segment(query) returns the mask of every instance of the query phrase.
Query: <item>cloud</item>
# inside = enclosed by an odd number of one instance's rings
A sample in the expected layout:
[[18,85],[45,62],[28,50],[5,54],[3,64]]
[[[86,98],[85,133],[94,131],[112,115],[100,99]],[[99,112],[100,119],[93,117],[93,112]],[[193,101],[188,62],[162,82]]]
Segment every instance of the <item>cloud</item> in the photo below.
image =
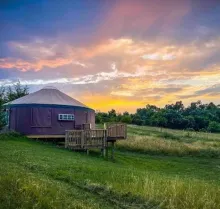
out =
[[[22,85],[36,85],[55,84],[57,83],[62,84],[60,83],[67,84],[82,84],[97,83],[101,81],[105,81],[112,80],[118,78],[126,78],[131,77],[129,78],[137,77],[145,75],[145,72],[141,71],[140,70],[134,73],[121,72],[120,73],[116,67],[115,63],[112,63],[111,67],[112,71],[108,72],[102,72],[92,75],[91,74],[84,76],[73,78],[61,78],[50,80],[37,79],[31,80],[23,80],[21,79],[20,81]],[[0,81],[0,84],[3,85],[9,85],[12,83],[11,82],[7,80],[2,80],[4,81]]]
[[104,69],[109,63],[116,62],[120,71],[127,71],[131,72],[132,67],[135,72],[138,67],[150,71],[159,71],[163,70],[175,72],[179,72],[179,68],[190,71],[200,71],[205,64],[207,67],[214,62],[218,63],[218,58],[220,46],[220,39],[212,40],[202,45],[200,42],[192,42],[187,45],[182,46],[174,45],[169,45],[162,43],[152,43],[135,39],[127,38],[120,38],[118,39],[110,39],[95,45],[86,47],[75,46],[64,43],[45,43],[45,41],[34,41],[27,44],[19,43],[14,43],[10,46],[16,51],[22,52],[27,58],[22,59],[22,57],[16,58],[6,58],[0,59],[0,68],[16,68],[22,71],[32,71],[30,70],[39,71],[48,68],[58,68],[67,65],[71,66],[75,65],[84,68],[88,68],[87,73],[91,72],[96,73],[105,71]]
[[182,99],[198,98],[202,98],[205,99],[203,98],[215,97],[213,98],[219,97],[220,93],[220,84],[216,84],[216,85],[206,88],[205,88],[198,90],[197,90],[191,94],[187,95],[183,95],[178,98]]
[[144,58],[142,59],[157,60],[171,60],[175,59],[175,56],[172,54],[160,54],[154,53],[156,54],[146,54],[140,57]]
[[29,85],[31,91],[39,89],[45,85],[55,85],[65,92],[94,108],[107,110],[111,108],[132,110],[150,103],[162,106],[168,102],[174,102],[181,99],[189,103],[194,99],[219,101],[220,58],[220,41],[218,24],[219,20],[219,12],[212,9],[218,4],[209,1],[173,0],[157,0],[153,1],[137,0],[119,0],[102,3],[96,1],[83,6],[83,9],[93,8],[89,11],[77,9],[70,12],[67,8],[72,8],[72,3],[64,4],[62,8],[55,3],[46,3],[44,11],[34,6],[37,12],[32,16],[27,4],[14,8],[13,13],[8,10],[2,15],[4,31],[0,35],[0,85],[9,85],[19,79],[21,83]]
[[211,94],[215,93],[216,94],[220,94],[220,84],[217,84],[208,88],[203,89],[195,92],[196,95]]
[[72,63],[72,61],[71,59],[61,58],[57,58],[53,60],[45,60],[31,61],[27,61],[19,59],[3,58],[5,59],[0,59],[0,68],[8,69],[15,68],[20,70],[24,72],[31,70],[38,71],[42,70],[44,67],[57,68],[57,67],[67,65]]
[[[93,45],[85,46],[77,46],[59,42],[34,41],[27,43],[21,43],[22,47],[17,43],[10,46],[17,51],[21,51],[24,57],[12,58],[4,58],[0,59],[0,68],[8,69],[8,71],[17,69],[16,73],[22,84],[29,85],[33,90],[44,85],[55,85],[65,89],[71,95],[76,95],[80,100],[88,105],[97,105],[101,110],[101,106],[93,101],[87,99],[104,99],[102,106],[108,102],[122,108],[123,103],[128,104],[130,110],[149,103],[162,106],[171,101],[182,99],[186,102],[190,102],[193,94],[195,98],[202,99],[204,95],[208,95],[206,92],[194,93],[218,83],[220,78],[220,63],[212,61],[205,63],[213,54],[217,56],[220,48],[220,44],[219,39],[210,40],[202,44],[196,41],[183,45],[168,44],[160,42],[154,43],[143,40],[125,37],[117,39],[109,39]],[[6,76],[0,82],[3,85],[9,85],[14,81]],[[38,47],[40,52],[38,55]],[[89,96],[86,99],[85,95]]]
[[72,61],[72,64],[78,65],[84,68],[85,68],[89,67],[85,64],[78,61]]
[[135,95],[131,92],[127,91],[113,91],[112,90],[111,95],[120,96],[122,96],[131,97]]
[[177,23],[190,11],[191,7],[190,1],[186,0],[182,1],[169,0],[165,1],[157,0],[153,1],[135,0],[137,1],[129,0],[120,0],[115,2],[115,5],[112,6],[106,16],[105,19],[98,29],[97,33],[97,37],[100,39],[111,36],[116,38],[122,35],[123,32],[130,36],[140,36],[151,30],[152,26],[159,23],[160,29],[157,30],[163,31],[168,28],[170,28]]

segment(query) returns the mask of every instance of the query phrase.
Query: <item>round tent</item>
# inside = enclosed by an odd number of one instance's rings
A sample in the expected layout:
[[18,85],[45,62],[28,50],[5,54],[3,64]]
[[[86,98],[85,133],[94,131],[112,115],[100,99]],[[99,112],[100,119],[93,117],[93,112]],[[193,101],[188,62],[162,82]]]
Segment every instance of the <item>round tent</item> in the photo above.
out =
[[74,99],[53,87],[46,87],[38,91],[25,96],[6,104],[8,110],[9,116],[9,129],[14,130],[23,134],[30,135],[61,135],[65,134],[65,130],[80,129],[82,128],[83,124],[90,123],[93,129],[95,125],[95,113],[93,109],[91,109],[80,102]]

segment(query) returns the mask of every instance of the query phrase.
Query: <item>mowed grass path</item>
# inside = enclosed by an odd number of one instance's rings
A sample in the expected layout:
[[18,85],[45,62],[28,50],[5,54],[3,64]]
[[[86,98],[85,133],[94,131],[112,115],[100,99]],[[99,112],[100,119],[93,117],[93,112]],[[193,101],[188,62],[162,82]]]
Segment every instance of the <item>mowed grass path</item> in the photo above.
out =
[[195,133],[184,133],[180,131],[162,130],[156,128],[129,126],[128,140],[119,142],[116,151],[115,162],[108,161],[100,157],[100,153],[94,151],[88,156],[84,153],[72,152],[51,144],[29,140],[24,137],[0,135],[0,208],[179,208],[188,208],[192,209],[209,208],[217,209],[220,208],[220,164],[219,145],[220,135],[216,134],[208,137],[204,134],[192,136]]

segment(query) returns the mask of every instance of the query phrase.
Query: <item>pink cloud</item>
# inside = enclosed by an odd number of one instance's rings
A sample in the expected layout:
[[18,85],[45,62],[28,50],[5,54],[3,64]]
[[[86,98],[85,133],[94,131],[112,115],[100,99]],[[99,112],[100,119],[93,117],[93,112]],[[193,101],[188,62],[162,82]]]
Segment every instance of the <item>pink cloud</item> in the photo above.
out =
[[44,67],[56,68],[62,66],[72,63],[72,60],[70,59],[62,58],[58,58],[51,60],[44,60],[32,61],[27,61],[19,59],[6,58],[4,59],[0,59],[0,68],[9,69],[15,68],[25,72],[31,70],[39,71],[40,70]]
[[115,36],[119,36],[128,32],[137,33],[141,35],[149,29],[155,22],[160,23],[161,28],[164,29],[171,27],[175,24],[179,23],[180,19],[190,11],[191,5],[189,0],[179,0],[181,1],[173,0],[156,0],[152,1],[138,0],[120,0],[116,2],[114,6],[106,16],[97,33],[100,40],[104,37]]

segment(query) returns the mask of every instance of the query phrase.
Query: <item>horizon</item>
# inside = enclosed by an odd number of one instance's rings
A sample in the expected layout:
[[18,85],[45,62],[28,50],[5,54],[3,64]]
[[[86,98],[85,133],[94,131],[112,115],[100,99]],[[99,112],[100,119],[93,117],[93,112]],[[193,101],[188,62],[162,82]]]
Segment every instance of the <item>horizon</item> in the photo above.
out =
[[135,112],[137,108],[144,108],[148,103],[160,107],[180,101],[186,106],[193,102],[200,100],[204,103],[211,103],[220,104],[220,33],[220,2],[216,0],[206,1],[192,0],[169,0],[165,2],[160,0],[152,1],[139,0],[135,1],[127,0],[97,1],[63,1],[62,5],[58,0],[52,1],[39,0],[30,2],[22,1],[5,1],[0,3],[0,23],[2,30],[0,36],[0,85],[6,86],[14,83],[19,79],[22,85],[27,85],[32,93],[46,86],[54,86],[63,92],[94,109],[104,112],[114,109],[118,112]]

